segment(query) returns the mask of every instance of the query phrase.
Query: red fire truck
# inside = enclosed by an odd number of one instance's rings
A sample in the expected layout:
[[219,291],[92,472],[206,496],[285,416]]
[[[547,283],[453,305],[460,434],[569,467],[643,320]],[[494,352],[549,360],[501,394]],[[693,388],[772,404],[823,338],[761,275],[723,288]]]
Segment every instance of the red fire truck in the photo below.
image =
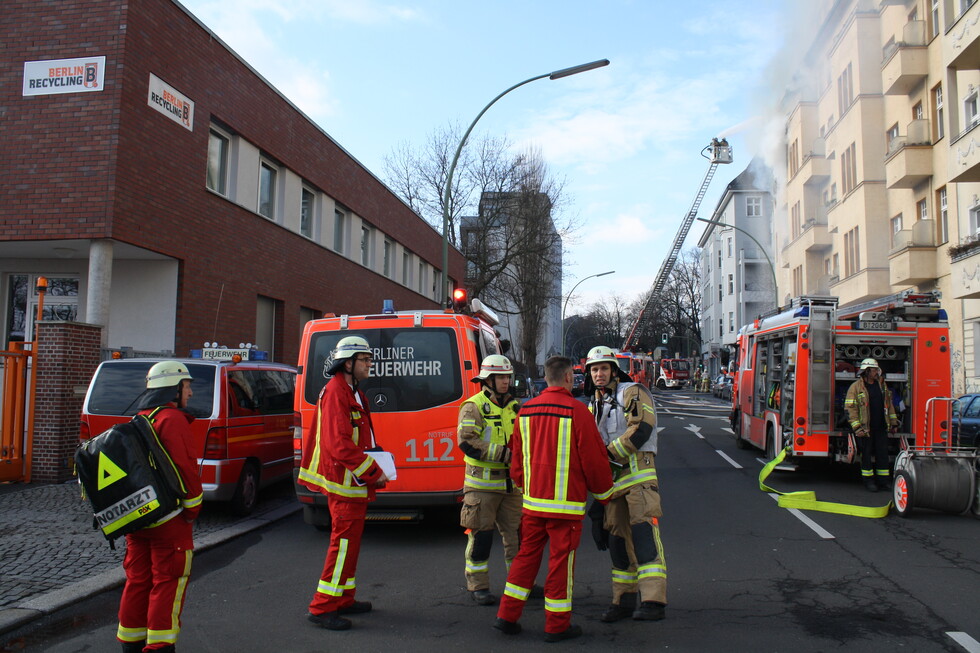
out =
[[649,388],[651,387],[651,381],[653,374],[653,362],[652,357],[646,354],[633,352],[617,352],[615,355],[620,369],[628,373],[634,382],[639,383]]
[[683,388],[690,382],[692,366],[690,360],[675,358],[663,358],[654,363],[654,380],[656,387],[660,389],[673,388]]
[[939,306],[939,294],[906,292],[857,306],[839,307],[836,297],[804,296],[793,301],[789,309],[741,328],[738,340],[737,367],[732,420],[737,445],[742,449],[750,445],[763,449],[771,460],[783,447],[790,447],[786,459],[791,465],[808,456],[850,463],[855,460],[856,448],[843,405],[847,390],[856,378],[861,360],[874,357],[881,369],[902,423],[898,433],[891,436],[896,452],[901,438],[922,428],[928,398],[951,396],[949,333],[946,312]]

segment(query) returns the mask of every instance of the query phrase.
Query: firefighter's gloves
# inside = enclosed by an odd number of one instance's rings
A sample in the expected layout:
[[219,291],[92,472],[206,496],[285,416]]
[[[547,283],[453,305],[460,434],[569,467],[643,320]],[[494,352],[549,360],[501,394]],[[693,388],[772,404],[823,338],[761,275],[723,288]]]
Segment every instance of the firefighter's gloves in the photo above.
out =
[[855,431],[855,435],[858,437],[868,437],[869,433],[866,429],[861,428]]
[[604,513],[605,509],[603,505],[597,501],[593,501],[587,512],[592,522],[592,535],[597,547],[599,551],[604,551],[608,549],[609,543],[609,532],[603,528]]

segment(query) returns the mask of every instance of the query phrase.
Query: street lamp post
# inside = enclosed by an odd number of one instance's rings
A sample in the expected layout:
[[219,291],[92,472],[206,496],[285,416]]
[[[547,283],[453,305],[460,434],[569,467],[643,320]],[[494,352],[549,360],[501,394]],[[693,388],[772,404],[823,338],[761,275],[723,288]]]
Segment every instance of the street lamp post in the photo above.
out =
[[566,334],[567,330],[564,323],[565,319],[565,314],[569,300],[579,285],[590,278],[600,277],[615,273],[615,271],[609,271],[600,273],[588,276],[582,279],[574,285],[572,289],[567,296],[562,309],[561,319],[562,331],[562,344],[561,351],[563,356],[566,356],[565,345]]
[[608,65],[609,59],[603,59],[533,77],[523,81],[510,87],[498,95],[485,106],[471,123],[461,139],[452,160],[448,171],[443,194],[442,262],[441,281],[440,287],[442,292],[444,306],[449,306],[448,265],[449,205],[454,172],[463,148],[470,134],[479,120],[493,104],[506,94],[526,84],[540,79],[547,78],[554,80],[584,72]]
[[779,307],[778,292],[775,269],[773,264],[768,254],[765,249],[753,235],[747,231],[734,225],[718,221],[714,221],[702,218],[697,218],[697,220],[703,222],[714,225],[719,226],[729,227],[736,230],[750,238],[759,248],[762,253],[765,257],[771,271],[773,283],[774,302],[774,306],[777,310]]

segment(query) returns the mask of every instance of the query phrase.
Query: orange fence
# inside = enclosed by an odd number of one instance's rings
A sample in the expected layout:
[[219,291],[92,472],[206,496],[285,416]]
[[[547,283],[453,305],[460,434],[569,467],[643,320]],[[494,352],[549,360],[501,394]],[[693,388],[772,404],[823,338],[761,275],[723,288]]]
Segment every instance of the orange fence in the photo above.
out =
[[34,354],[30,348],[33,343],[11,342],[8,350],[0,351],[0,364],[2,364],[2,403],[0,403],[0,481],[29,481],[30,473],[30,439],[27,434],[31,426],[31,411],[28,401],[30,385],[29,377],[33,372],[29,363]]

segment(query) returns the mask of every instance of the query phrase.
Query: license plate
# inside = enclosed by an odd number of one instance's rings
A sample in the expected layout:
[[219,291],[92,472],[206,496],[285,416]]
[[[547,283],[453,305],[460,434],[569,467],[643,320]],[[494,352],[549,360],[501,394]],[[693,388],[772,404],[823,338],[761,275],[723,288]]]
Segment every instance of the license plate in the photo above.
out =
[[861,321],[860,321],[856,322],[858,330],[877,331],[886,331],[895,330],[896,326],[894,322]]

